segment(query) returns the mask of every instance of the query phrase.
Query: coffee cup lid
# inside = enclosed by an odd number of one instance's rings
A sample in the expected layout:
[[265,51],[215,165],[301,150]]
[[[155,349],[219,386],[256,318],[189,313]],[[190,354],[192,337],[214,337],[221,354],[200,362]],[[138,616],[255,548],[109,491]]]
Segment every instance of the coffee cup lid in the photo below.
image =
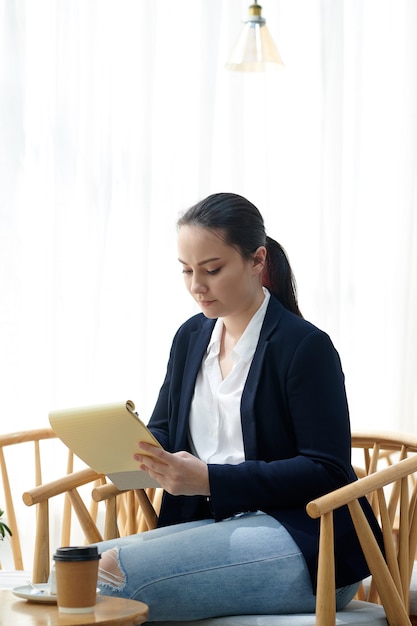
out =
[[101,557],[96,546],[70,546],[58,548],[53,556],[53,560],[58,561],[76,561],[97,560],[101,558]]

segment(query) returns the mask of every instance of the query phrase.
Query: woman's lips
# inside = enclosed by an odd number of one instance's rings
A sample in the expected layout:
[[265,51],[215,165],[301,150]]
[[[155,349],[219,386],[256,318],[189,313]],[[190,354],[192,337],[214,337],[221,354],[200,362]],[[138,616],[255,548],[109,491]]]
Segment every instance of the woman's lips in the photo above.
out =
[[199,305],[205,307],[209,306],[215,302],[215,300],[199,300],[197,301]]

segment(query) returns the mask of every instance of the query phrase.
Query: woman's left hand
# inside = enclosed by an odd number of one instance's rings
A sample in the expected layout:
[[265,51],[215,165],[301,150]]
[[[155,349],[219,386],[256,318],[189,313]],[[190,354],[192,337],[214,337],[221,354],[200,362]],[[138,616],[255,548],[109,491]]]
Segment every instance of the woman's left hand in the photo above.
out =
[[171,453],[152,445],[143,442],[139,442],[139,447],[143,454],[138,453],[134,455],[135,460],[141,463],[139,469],[148,473],[148,475],[158,481],[162,488],[172,495],[199,495],[210,496],[210,490],[207,464],[202,461],[188,452],[182,451],[175,453]]

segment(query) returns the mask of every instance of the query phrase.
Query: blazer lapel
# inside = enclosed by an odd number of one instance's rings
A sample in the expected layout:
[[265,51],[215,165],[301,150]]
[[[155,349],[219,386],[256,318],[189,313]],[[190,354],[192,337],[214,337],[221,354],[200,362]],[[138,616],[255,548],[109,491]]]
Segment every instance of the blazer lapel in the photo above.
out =
[[178,425],[176,433],[175,445],[175,449],[186,449],[189,422],[188,419],[195,383],[202,360],[211,336],[212,331],[216,320],[202,319],[202,326],[200,330],[193,331],[190,336],[187,354],[184,367],[184,372],[178,414]]
[[246,460],[255,460],[257,456],[256,421],[254,406],[256,394],[266,353],[268,349],[270,336],[278,326],[283,310],[282,306],[277,299],[271,296],[255,352],[242,395],[241,404],[241,415],[243,438]]

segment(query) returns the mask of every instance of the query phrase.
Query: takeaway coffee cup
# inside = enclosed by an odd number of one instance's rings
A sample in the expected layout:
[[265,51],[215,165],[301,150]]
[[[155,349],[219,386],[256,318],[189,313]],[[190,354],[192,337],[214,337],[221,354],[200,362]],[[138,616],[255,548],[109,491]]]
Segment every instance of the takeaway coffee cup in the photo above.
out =
[[93,612],[96,601],[96,594],[98,575],[98,563],[101,556],[98,552],[97,547],[70,547],[59,547],[53,557],[54,562],[55,560],[57,597],[58,611],[64,613],[86,613]]

